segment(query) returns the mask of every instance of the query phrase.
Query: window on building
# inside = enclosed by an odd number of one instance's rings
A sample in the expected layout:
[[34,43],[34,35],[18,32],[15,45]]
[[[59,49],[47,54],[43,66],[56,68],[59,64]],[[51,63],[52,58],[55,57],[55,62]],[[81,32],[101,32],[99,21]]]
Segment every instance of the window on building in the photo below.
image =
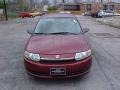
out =
[[108,10],[108,5],[103,5],[103,10]]
[[80,10],[80,5],[64,5],[64,10]]
[[114,10],[114,5],[110,5],[109,8],[110,10]]
[[87,4],[87,9],[88,11],[92,9],[92,5],[91,4]]

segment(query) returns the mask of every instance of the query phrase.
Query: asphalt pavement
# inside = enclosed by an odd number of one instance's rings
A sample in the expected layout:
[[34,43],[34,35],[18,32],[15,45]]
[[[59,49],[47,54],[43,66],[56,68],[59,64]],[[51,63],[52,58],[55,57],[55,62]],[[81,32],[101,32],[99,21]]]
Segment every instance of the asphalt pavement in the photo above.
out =
[[89,17],[79,16],[77,16],[83,28],[89,28],[90,30],[86,35],[88,38],[92,48],[93,60],[93,64],[90,73],[85,76],[81,78],[73,79],[52,80],[40,79],[34,78],[28,75],[27,74],[24,67],[23,54],[26,42],[30,36],[27,32],[28,29],[33,29],[39,19],[39,17],[31,18],[19,19],[11,20],[7,22],[0,22],[0,90],[120,90],[120,29],[115,28],[105,25],[96,22],[96,20]]

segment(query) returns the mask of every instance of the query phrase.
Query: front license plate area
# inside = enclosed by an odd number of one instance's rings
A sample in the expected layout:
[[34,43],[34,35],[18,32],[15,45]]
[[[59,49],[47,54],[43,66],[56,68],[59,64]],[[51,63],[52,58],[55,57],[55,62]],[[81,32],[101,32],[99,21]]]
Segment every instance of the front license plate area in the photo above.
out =
[[66,75],[66,69],[64,68],[51,68],[50,71],[50,75],[52,76],[65,75]]

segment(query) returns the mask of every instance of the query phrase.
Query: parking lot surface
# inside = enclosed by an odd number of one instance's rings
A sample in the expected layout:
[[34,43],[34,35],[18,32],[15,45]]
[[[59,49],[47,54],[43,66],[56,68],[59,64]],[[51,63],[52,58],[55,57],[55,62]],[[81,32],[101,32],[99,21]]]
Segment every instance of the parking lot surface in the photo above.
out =
[[37,22],[39,18],[40,17],[21,19],[11,20],[7,22],[0,22],[0,90],[120,90],[120,29],[115,28],[104,25],[97,22],[93,19],[89,17],[77,16],[83,28],[89,28],[90,30],[86,35],[89,39],[92,48],[93,58],[93,64],[90,73],[85,76],[81,78],[74,79],[54,80],[39,79],[28,76],[25,70],[24,66],[23,55],[26,42],[30,36],[26,31],[28,30],[26,29],[33,29]]

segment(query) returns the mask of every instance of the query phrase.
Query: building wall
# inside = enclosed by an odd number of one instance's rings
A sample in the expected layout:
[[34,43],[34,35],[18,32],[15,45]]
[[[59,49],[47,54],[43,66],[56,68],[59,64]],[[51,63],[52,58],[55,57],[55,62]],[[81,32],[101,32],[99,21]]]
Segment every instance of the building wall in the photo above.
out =
[[82,3],[80,5],[80,10],[83,12],[87,11],[86,10],[86,5]]
[[79,4],[81,5],[81,11],[86,12],[84,11],[89,11],[94,12],[92,11],[97,11],[101,8],[100,7],[98,3],[83,3]]
[[95,11],[99,11],[97,10],[101,9],[100,4],[98,3],[93,3],[92,6],[92,11],[94,12]]
[[[82,3],[75,5],[77,4],[67,4],[61,5],[63,10],[67,8],[65,7],[69,7],[71,10],[79,10],[83,12],[88,11],[94,12],[100,10],[101,9],[105,9],[104,6],[106,5],[107,8],[108,6],[107,10],[111,10],[120,11],[120,3],[114,3],[112,2],[108,3],[104,3],[102,7],[101,4],[97,2],[93,2],[95,3]],[[80,9],[75,9],[76,6],[79,6]],[[74,6],[75,6],[75,7],[74,8]],[[73,8],[74,9],[72,9],[72,8]],[[68,8],[68,10],[69,10],[69,9]]]
[[119,12],[120,12],[120,3],[115,5],[115,10]]
[[80,5],[64,5],[64,10],[78,10],[79,12],[80,8]]

